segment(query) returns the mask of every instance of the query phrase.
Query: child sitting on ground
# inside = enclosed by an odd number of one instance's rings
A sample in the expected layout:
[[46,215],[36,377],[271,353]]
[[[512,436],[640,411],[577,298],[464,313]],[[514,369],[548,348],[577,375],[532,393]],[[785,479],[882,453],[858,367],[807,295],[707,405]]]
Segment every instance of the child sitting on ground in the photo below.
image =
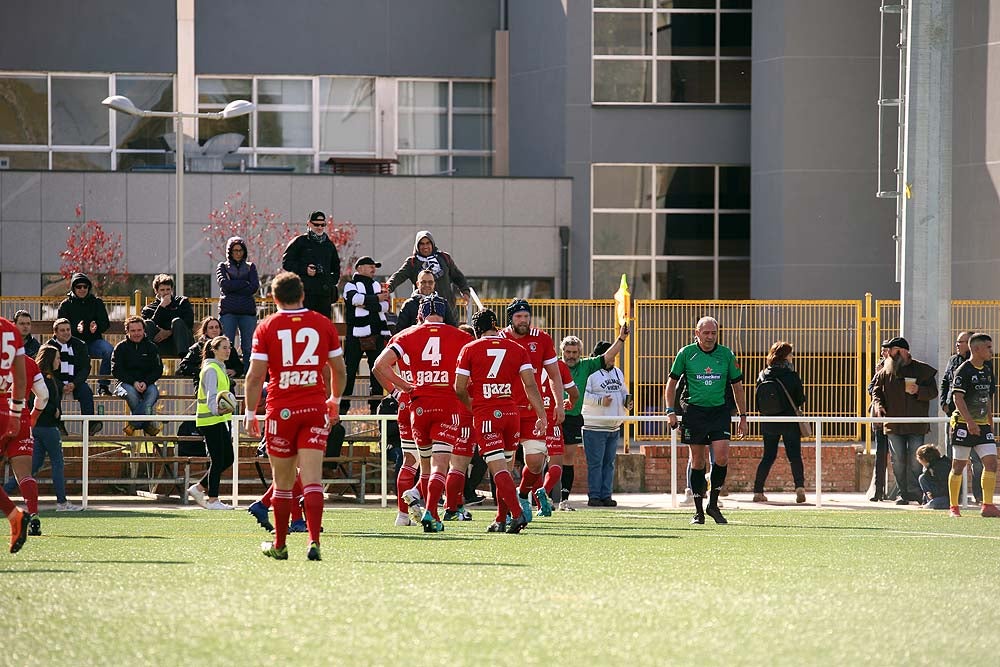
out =
[[924,466],[923,471],[918,480],[920,487],[924,494],[922,506],[926,509],[939,509],[943,510],[949,508],[949,498],[948,477],[952,466],[950,458],[942,455],[934,444],[925,444],[917,449],[916,456],[917,460]]

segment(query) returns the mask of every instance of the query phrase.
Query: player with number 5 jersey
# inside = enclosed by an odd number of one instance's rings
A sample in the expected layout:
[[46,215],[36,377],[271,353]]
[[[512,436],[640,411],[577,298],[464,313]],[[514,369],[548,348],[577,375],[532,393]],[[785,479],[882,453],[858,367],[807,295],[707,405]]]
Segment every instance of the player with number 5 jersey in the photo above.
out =
[[[25,362],[25,353],[20,332],[13,323],[4,318],[0,318],[0,446],[16,436],[20,430],[21,417],[25,404],[24,398],[27,385]],[[6,493],[0,488],[0,509],[7,517],[11,527],[10,553],[16,553],[22,548],[28,535],[29,517],[27,513],[17,508]]]

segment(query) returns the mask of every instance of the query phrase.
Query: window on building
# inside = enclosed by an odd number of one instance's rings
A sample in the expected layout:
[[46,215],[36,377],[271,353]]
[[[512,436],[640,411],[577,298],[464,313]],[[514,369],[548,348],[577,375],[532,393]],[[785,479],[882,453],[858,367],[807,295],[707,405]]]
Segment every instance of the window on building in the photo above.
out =
[[592,166],[593,207],[591,219],[592,297],[608,297],[618,288],[623,272],[628,275],[633,297],[643,299],[731,299],[748,298],[750,294],[750,172],[749,166],[683,165],[624,165],[606,164]]
[[593,0],[592,83],[593,103],[670,104],[749,104],[751,67],[751,0]]

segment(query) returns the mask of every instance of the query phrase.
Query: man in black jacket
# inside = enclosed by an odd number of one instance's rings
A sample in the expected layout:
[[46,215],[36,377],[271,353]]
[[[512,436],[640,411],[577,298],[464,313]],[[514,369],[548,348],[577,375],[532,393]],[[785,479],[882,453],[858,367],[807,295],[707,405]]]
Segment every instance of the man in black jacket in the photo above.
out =
[[154,279],[152,285],[157,298],[155,302],[144,307],[140,313],[145,323],[146,336],[156,345],[161,356],[184,357],[192,343],[192,332],[194,328],[194,316],[193,309],[187,297],[173,295],[174,284],[173,278],[166,274],[158,274]]
[[[110,343],[103,338],[103,334],[110,326],[108,312],[104,301],[94,295],[92,282],[85,273],[74,273],[71,278],[71,290],[58,308],[58,317],[69,319],[74,336],[86,343],[91,357],[101,359],[99,374],[105,376],[110,375],[111,356],[113,349]],[[110,380],[102,378],[99,382],[98,393],[102,395],[110,395]]]
[[[154,406],[160,394],[155,383],[162,375],[162,361],[156,347],[145,334],[145,323],[141,317],[131,316],[126,321],[126,338],[115,346],[112,358],[112,374],[119,383],[115,389],[115,394],[125,399],[133,415],[154,415]],[[130,437],[136,429],[143,429],[148,436],[155,436],[160,432],[161,426],[156,420],[146,422],[128,422],[124,428],[125,434]]]
[[41,341],[31,336],[32,320],[30,313],[25,310],[17,310],[12,320],[15,325],[21,334],[25,351],[25,355],[34,359],[37,355],[41,345]]
[[327,222],[325,212],[315,211],[310,214],[307,233],[295,237],[285,248],[282,259],[282,269],[296,273],[303,282],[305,296],[304,307],[332,318],[332,304],[338,299],[338,286],[340,275],[340,258],[336,247],[326,232]]
[[[93,392],[87,381],[90,370],[90,359],[86,344],[81,340],[73,336],[69,319],[61,318],[54,321],[53,327],[54,336],[46,343],[60,349],[61,369],[60,375],[63,383],[63,396],[72,395],[80,404],[81,414],[94,415],[94,397]],[[92,421],[89,427],[90,434],[93,435],[103,430],[103,423]]]
[[[355,262],[355,272],[344,288],[346,331],[344,342],[344,353],[347,375],[344,397],[351,395],[362,356],[367,356],[370,369],[384,347],[390,335],[385,314],[388,310],[391,296],[374,278],[376,270],[382,266],[372,258],[364,255]],[[370,379],[370,394],[373,398],[369,403],[371,415],[376,413],[383,389],[372,373]],[[341,402],[341,414],[348,414],[351,402],[344,398]]]
[[[420,302],[423,297],[435,293],[436,282],[432,271],[424,270],[417,275],[417,287],[409,298],[401,305],[393,333],[398,333],[417,323]],[[453,326],[458,325],[452,310],[450,307],[445,317],[445,324]]]

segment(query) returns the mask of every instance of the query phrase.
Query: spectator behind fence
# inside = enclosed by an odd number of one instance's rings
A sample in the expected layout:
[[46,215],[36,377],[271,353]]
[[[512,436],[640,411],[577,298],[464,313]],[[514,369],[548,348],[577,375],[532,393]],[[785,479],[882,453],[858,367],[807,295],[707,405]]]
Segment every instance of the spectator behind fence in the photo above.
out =
[[916,457],[924,469],[917,481],[923,494],[922,505],[925,509],[942,510],[949,508],[949,490],[948,481],[952,466],[951,459],[943,455],[934,444],[926,444],[917,449]]
[[[955,343],[955,353],[950,359],[941,379],[939,400],[942,410],[947,416],[951,416],[955,410],[955,405],[951,392],[955,373],[960,365],[970,358],[969,339],[975,333],[971,331],[964,331],[959,334]],[[972,481],[969,489],[972,493],[976,503],[981,504],[982,500],[981,483],[983,468],[982,462],[977,452],[973,449],[970,459],[972,474]],[[946,454],[953,459],[951,431],[949,427],[946,431]],[[992,361],[990,360],[985,363],[992,365]]]
[[[390,337],[386,314],[389,308],[391,295],[380,283],[374,280],[375,272],[381,265],[368,255],[357,259],[354,273],[344,288],[344,307],[346,326],[344,349],[347,376],[344,396],[353,395],[356,377],[362,357],[366,355],[370,370]],[[369,373],[370,395],[374,398],[369,401],[370,413],[376,414],[383,390],[374,374]],[[341,401],[340,412],[346,415],[350,408],[350,401],[346,398]]]
[[386,288],[390,293],[407,280],[419,289],[418,276],[422,270],[429,270],[435,278],[437,293],[448,302],[450,309],[454,312],[457,295],[455,289],[467,296],[469,289],[468,282],[450,254],[438,249],[430,232],[424,230],[417,232],[412,255],[406,259],[397,271],[393,273],[387,281]]
[[[433,272],[426,270],[421,270],[417,278],[417,286],[410,297],[404,302],[400,308],[395,327],[393,333],[398,333],[413,325],[417,324],[418,314],[421,299],[436,292],[436,283]],[[451,307],[445,317],[445,323],[456,327],[458,323]]]
[[341,268],[341,261],[336,247],[327,233],[327,217],[323,211],[315,211],[310,214],[306,233],[295,237],[285,248],[282,259],[282,269],[298,275],[302,281],[305,292],[304,307],[332,318],[332,305],[339,297],[338,287]]
[[[790,342],[778,341],[771,346],[767,359],[767,366],[758,376],[756,387],[757,408],[761,415],[795,417],[805,401],[802,381],[793,366],[793,348]],[[783,440],[787,457],[793,477],[797,503],[805,503],[804,472],[801,454],[801,432],[799,423],[789,422],[783,423],[763,422],[761,428],[763,443],[763,454],[755,476],[753,502],[767,502],[764,489],[768,474],[777,457],[779,440]]]
[[[54,336],[46,343],[57,347],[60,351],[61,364],[60,373],[63,384],[63,395],[71,395],[79,402],[82,415],[94,415],[94,394],[87,381],[90,370],[90,359],[87,345],[81,340],[73,336],[69,319],[61,318],[54,321],[53,326]],[[103,422],[91,421],[89,428],[90,436],[103,430]]]
[[[615,463],[618,445],[621,440],[621,427],[631,407],[631,400],[621,370],[605,359],[601,367],[588,377],[585,387],[582,413],[584,420],[582,435],[588,470],[588,506],[615,507],[617,503],[612,497]],[[601,358],[613,345],[609,342],[600,340],[594,348],[592,357]]]
[[[936,369],[925,363],[912,358],[907,340],[902,337],[895,337],[881,343],[888,351],[883,367],[876,375],[872,388],[874,416],[899,417],[929,417],[930,401],[937,397]],[[922,444],[931,427],[925,422],[911,423],[886,423],[883,427],[887,435],[893,461],[893,471],[900,494],[896,504],[905,505],[913,501],[920,501],[922,495],[918,482],[921,467],[916,458],[916,451]]]
[[[142,317],[131,316],[126,321],[126,338],[117,344],[114,350],[112,360],[112,376],[119,381],[114,394],[125,399],[133,415],[153,415],[159,395],[159,391],[156,383],[162,375],[163,366],[157,348],[146,335]],[[142,429],[148,436],[155,436],[161,431],[160,423],[156,421],[130,421],[124,426],[125,435],[132,436],[136,429]]]
[[[198,337],[196,341],[190,346],[186,354],[176,368],[176,375],[193,378],[195,391],[197,392],[202,366],[204,345],[211,340],[222,335],[222,324],[219,318],[208,316],[201,321],[196,332]],[[233,378],[242,376],[246,367],[234,347],[224,363],[228,377]]]
[[36,475],[45,462],[46,454],[49,458],[51,467],[50,473],[57,502],[56,511],[79,511],[83,508],[68,501],[66,496],[64,470],[64,458],[60,431],[61,419],[61,403],[63,387],[60,374],[61,363],[59,347],[46,345],[41,348],[37,357],[37,363],[49,393],[49,399],[38,415],[32,430],[34,445],[32,457],[32,476]]
[[[874,456],[873,479],[871,486],[873,491],[869,499],[872,503],[888,499],[894,499],[898,497],[898,484],[891,489],[887,489],[888,464],[890,459],[890,453],[888,441],[882,423],[873,423],[872,428],[875,447]],[[867,395],[873,396],[874,383],[879,372],[883,367],[889,351],[885,348],[881,348],[881,358],[867,387]],[[875,417],[875,405],[873,401],[869,407],[869,416]]]
[[254,263],[248,261],[248,252],[246,242],[239,236],[229,238],[226,245],[227,261],[218,263],[216,275],[220,290],[219,310],[223,333],[228,338],[235,349],[237,331],[240,339],[241,359],[248,360],[252,345],[252,339],[257,320],[257,309],[256,296],[260,286],[257,268]]
[[14,315],[13,322],[21,334],[25,351],[25,355],[34,358],[36,357],[41,346],[41,342],[32,336],[31,332],[32,324],[32,319],[30,313],[25,310],[17,310]]
[[99,379],[98,390],[99,395],[110,395],[110,373],[112,346],[103,336],[110,326],[107,308],[103,300],[93,295],[93,283],[85,273],[74,273],[71,278],[71,290],[59,306],[57,317],[69,319],[74,336],[85,342],[91,358],[100,358],[99,374],[106,377]]
[[222,474],[233,465],[234,460],[231,425],[231,410],[219,404],[219,395],[230,391],[230,377],[224,365],[231,352],[231,343],[227,337],[218,335],[205,342],[203,353],[204,359],[197,391],[196,412],[197,428],[204,438],[210,458],[210,467],[203,477],[188,488],[187,492],[201,506],[210,510],[232,510],[232,506],[219,500],[219,488]]
[[158,274],[154,279],[152,284],[157,301],[142,308],[141,315],[145,325],[146,337],[156,346],[161,357],[183,357],[192,343],[192,332],[194,328],[194,317],[193,308],[187,297],[174,295],[174,282],[172,277],[166,274]]

